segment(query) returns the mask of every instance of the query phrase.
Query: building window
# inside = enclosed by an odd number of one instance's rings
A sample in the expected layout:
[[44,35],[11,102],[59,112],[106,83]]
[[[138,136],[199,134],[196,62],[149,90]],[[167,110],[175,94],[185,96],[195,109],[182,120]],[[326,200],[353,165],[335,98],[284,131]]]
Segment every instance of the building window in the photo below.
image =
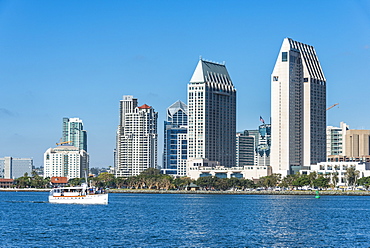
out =
[[278,81],[278,78],[280,77],[276,76],[273,76],[273,81]]
[[287,62],[287,57],[288,59],[287,53],[288,52],[282,52],[282,62]]

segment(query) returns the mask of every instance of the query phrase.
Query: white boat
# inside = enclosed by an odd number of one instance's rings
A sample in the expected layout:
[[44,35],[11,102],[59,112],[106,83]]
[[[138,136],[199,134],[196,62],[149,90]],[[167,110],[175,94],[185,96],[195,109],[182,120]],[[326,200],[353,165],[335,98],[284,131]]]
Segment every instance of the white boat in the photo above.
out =
[[108,194],[103,190],[99,190],[95,188],[89,188],[86,184],[82,184],[82,186],[68,187],[64,187],[56,188],[51,190],[49,196],[49,203],[74,204],[108,204]]

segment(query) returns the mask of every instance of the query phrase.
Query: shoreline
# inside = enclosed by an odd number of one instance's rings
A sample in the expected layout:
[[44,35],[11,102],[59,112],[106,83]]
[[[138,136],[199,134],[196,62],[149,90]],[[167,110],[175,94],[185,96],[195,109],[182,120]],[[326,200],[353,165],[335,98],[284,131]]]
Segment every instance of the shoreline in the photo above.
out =
[[[199,190],[195,191],[177,190],[155,190],[139,189],[135,190],[131,189],[112,189],[107,192],[111,193],[115,193],[138,194],[204,194],[227,195],[316,195],[316,191],[302,191],[298,190],[288,191],[272,191],[268,190],[254,191],[209,191]],[[370,196],[370,191],[341,191],[324,190],[319,192],[320,196],[327,195],[331,195],[354,196]]]
[[51,189],[46,189],[30,188],[0,188],[0,192],[50,192]]
[[[268,190],[254,191],[209,191],[199,190],[195,191],[177,190],[159,190],[137,189],[109,189],[108,193],[118,194],[116,193],[129,194],[202,194],[225,195],[315,195],[317,191],[303,191],[299,190],[285,191],[272,191]],[[338,196],[370,196],[370,191],[349,191],[327,190],[323,190],[318,192],[322,196],[331,196],[329,195]],[[22,189],[18,188],[0,188],[0,192],[48,192],[52,189],[44,189],[26,188]]]

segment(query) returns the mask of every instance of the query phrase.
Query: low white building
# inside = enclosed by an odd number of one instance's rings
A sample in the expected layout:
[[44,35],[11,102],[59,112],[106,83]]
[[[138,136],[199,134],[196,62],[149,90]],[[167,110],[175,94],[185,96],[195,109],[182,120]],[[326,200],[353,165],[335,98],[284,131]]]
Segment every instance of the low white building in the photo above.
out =
[[254,166],[234,167],[230,167],[219,166],[218,162],[212,161],[205,159],[193,159],[188,161],[187,166],[187,176],[195,180],[201,177],[209,176],[213,176],[221,178],[230,178],[234,177],[238,178],[251,179],[251,180],[258,179],[261,177],[267,176],[272,174],[271,166]]
[[311,172],[315,172],[319,175],[326,175],[331,178],[331,184],[332,182],[332,178],[334,174],[336,174],[338,178],[337,186],[346,186],[346,178],[347,168],[352,167],[354,167],[357,171],[361,172],[359,174],[359,178],[366,177],[370,176],[370,163],[366,162],[322,162],[315,165],[311,165],[311,166],[310,170],[300,170],[301,175],[302,174],[310,174]]
[[44,178],[50,177],[67,177],[68,179],[75,178],[80,178],[85,177],[85,173],[88,173],[89,167],[89,160],[88,155],[85,150],[80,150],[79,148],[69,145],[63,145],[55,148],[49,148],[44,154]]

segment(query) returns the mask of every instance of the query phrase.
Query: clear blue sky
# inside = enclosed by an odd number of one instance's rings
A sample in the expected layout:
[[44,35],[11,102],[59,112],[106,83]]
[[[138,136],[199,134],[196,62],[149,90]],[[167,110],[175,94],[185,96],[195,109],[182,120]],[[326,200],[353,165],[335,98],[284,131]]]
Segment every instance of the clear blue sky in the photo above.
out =
[[113,150],[115,146],[115,134],[118,123],[119,101],[123,95],[133,95],[139,99],[139,103],[153,106],[158,113],[159,145],[158,155],[161,159],[163,139],[163,124],[166,108],[179,99],[186,102],[187,85],[200,57],[212,61],[225,62],[230,75],[237,90],[237,130],[254,129],[260,124],[259,115],[269,121],[270,113],[270,76],[283,39],[288,37],[315,47],[327,81],[327,105],[341,104],[327,112],[328,125],[338,126],[340,121],[348,123],[352,129],[370,129],[370,121],[368,97],[370,90],[370,1],[343,0],[323,1],[233,1],[206,0],[152,1],[45,1],[11,0],[0,3],[0,156],[33,157],[35,166],[39,167],[43,162],[43,153],[58,142],[62,134],[62,117],[81,117],[88,132],[88,148],[91,160],[90,167],[105,167],[113,165]]

